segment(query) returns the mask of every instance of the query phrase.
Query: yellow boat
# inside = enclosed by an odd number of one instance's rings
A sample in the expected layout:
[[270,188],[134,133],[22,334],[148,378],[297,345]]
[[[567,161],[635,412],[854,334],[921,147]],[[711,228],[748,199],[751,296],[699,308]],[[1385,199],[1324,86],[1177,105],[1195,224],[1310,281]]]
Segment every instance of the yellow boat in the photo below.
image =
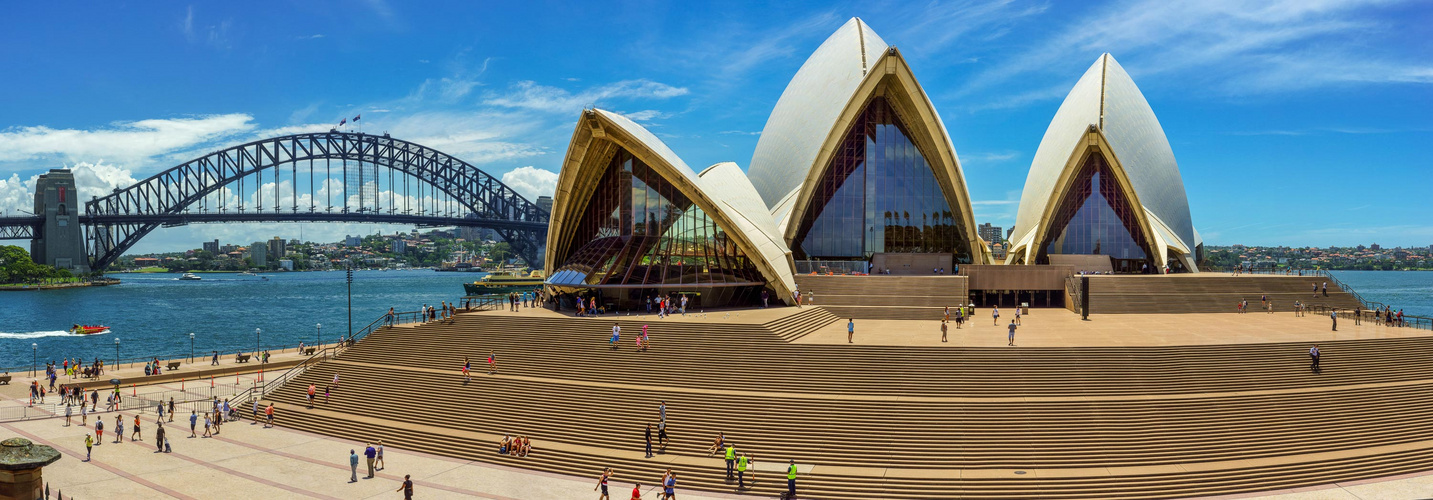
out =
[[545,279],[542,271],[534,271],[524,276],[522,271],[508,270],[494,271],[474,282],[463,284],[467,295],[481,295],[502,294],[514,292],[524,292],[531,291],[542,286]]

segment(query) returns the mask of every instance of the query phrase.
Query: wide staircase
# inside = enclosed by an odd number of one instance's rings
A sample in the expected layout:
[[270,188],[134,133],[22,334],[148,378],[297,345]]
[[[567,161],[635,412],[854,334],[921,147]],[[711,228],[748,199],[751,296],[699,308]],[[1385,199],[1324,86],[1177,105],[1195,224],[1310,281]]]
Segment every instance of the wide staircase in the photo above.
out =
[[893,275],[849,276],[796,275],[796,283],[803,294],[814,291],[816,305],[841,318],[876,320],[884,319],[941,320],[945,306],[951,307],[968,302],[967,278],[963,276],[897,276]]
[[[1433,355],[1433,337],[1322,343],[1325,365],[1321,376],[1308,372],[1305,344],[1100,348],[944,348],[795,344],[783,340],[799,323],[820,324],[820,315],[804,310],[787,322],[760,324],[559,317],[493,312],[460,315],[453,323],[378,330],[336,359],[320,364],[274,394],[281,425],[362,442],[382,439],[388,445],[465,459],[589,478],[612,466],[621,482],[653,483],[669,467],[678,474],[680,490],[735,491],[718,458],[707,458],[706,448],[719,431],[759,463],[758,481],[746,493],[773,497],[786,487],[781,467],[791,458],[801,465],[800,497],[827,499],[881,498],[1169,498],[1276,490],[1433,470]],[[656,425],[658,402],[666,401],[671,445],[650,460],[641,452],[644,425]],[[627,334],[649,324],[652,349],[638,353],[628,339],[614,349],[607,342],[614,322]],[[329,403],[305,410],[304,391],[310,382],[323,387],[338,371],[342,384]],[[528,434],[535,445],[530,457],[496,455],[496,442],[505,434]],[[465,355],[473,361],[474,379],[466,384],[458,371]],[[487,353],[497,352],[498,374],[484,374]]]
[[[1273,302],[1274,311],[1293,312],[1296,300],[1304,305],[1332,307],[1352,310],[1360,305],[1356,298],[1338,287],[1337,283],[1322,276],[1283,276],[1255,275],[1237,276],[1199,274],[1195,275],[1103,275],[1090,277],[1090,313],[1095,314],[1147,313],[1221,313],[1236,312],[1236,305],[1243,300],[1249,301],[1249,312],[1262,312],[1261,298],[1266,297]],[[1323,296],[1322,284],[1328,282],[1328,297]],[[1315,284],[1320,289],[1318,294],[1313,293]]]

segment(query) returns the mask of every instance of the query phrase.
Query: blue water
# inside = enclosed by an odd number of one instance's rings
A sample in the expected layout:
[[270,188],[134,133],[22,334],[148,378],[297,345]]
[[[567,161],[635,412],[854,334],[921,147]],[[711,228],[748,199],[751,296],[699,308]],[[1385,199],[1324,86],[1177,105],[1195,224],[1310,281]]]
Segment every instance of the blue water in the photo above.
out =
[[[300,342],[314,344],[319,333],[314,324],[322,324],[322,338],[328,343],[347,333],[347,290],[344,271],[263,274],[269,279],[225,273],[203,273],[203,281],[180,281],[177,274],[113,274],[124,283],[116,286],[23,292],[0,292],[0,367],[29,367],[32,362],[32,343],[40,361],[70,357],[115,359],[115,339],[120,339],[119,358],[185,356],[190,352],[189,332],[195,332],[194,347],[198,353],[255,349],[255,328],[262,329],[259,341],[267,347],[294,347]],[[393,307],[400,311],[416,310],[422,305],[456,300],[463,295],[462,283],[477,279],[481,274],[416,271],[356,271],[352,290],[354,330],[359,330]],[[111,326],[111,333],[85,336],[73,336],[66,331],[75,323]]]
[[1403,309],[1406,315],[1433,317],[1433,272],[1425,271],[1334,271],[1334,276],[1358,293],[1367,301],[1380,302],[1391,306],[1394,310]]

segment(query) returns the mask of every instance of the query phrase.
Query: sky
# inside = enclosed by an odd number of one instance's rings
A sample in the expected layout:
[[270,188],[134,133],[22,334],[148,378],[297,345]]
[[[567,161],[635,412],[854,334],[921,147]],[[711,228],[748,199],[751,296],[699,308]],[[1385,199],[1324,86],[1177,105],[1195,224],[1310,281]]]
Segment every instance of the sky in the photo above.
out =
[[[406,2],[353,0],[302,2],[27,2],[8,6],[0,30],[0,210],[9,215],[31,208],[33,178],[51,168],[73,168],[83,196],[100,195],[226,146],[288,133],[325,130],[361,113],[364,132],[384,132],[461,157],[531,198],[551,192],[580,111],[590,105],[621,112],[649,128],[695,169],[727,160],[746,167],[767,117],[788,81],[822,41],[851,17],[859,17],[906,58],[946,125],[964,172],[977,222],[1011,227],[1032,156],[1059,104],[1084,71],[1105,51],[1114,55],[1146,96],[1171,143],[1182,174],[1195,226],[1209,245],[1427,246],[1433,238],[1433,2],[1388,0],[1204,1],[1136,0],[1073,2],[1010,0],[779,3],[613,2]],[[130,252],[178,251],[215,238],[240,243],[281,236],[321,241],[399,227],[349,224],[209,224],[157,230]]]

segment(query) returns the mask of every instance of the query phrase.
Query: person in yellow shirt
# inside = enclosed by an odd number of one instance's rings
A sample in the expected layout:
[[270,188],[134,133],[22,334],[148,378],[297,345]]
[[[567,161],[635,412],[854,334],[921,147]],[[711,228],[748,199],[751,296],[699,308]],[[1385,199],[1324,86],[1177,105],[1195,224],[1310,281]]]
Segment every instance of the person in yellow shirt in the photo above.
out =
[[796,498],[796,483],[797,467],[793,458],[789,464],[787,473],[788,485],[788,489],[786,497],[787,500],[792,500]]
[[734,447],[732,444],[728,443],[725,448],[726,474],[726,478],[729,480],[733,478],[734,465],[736,457]]

